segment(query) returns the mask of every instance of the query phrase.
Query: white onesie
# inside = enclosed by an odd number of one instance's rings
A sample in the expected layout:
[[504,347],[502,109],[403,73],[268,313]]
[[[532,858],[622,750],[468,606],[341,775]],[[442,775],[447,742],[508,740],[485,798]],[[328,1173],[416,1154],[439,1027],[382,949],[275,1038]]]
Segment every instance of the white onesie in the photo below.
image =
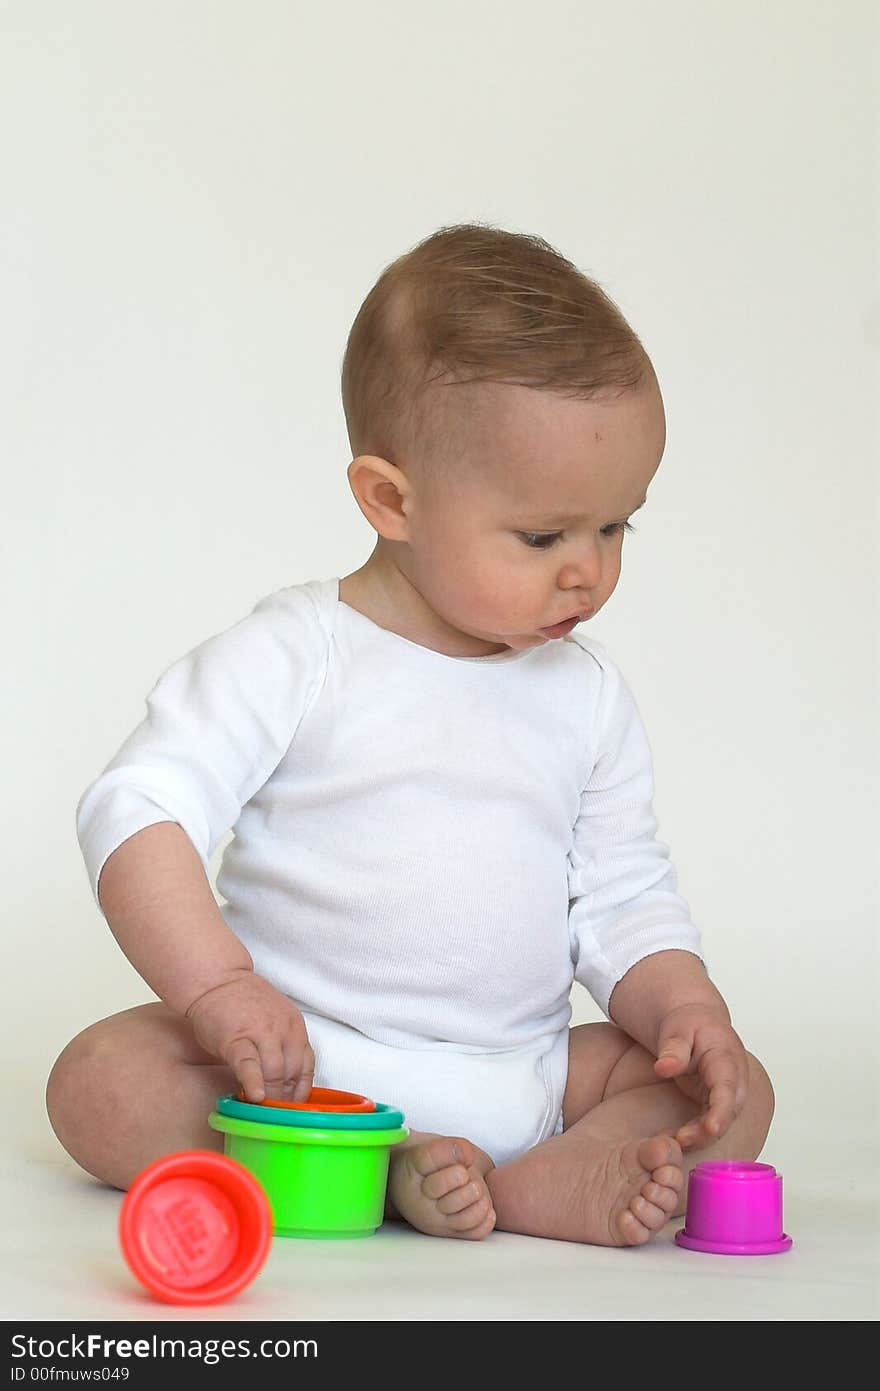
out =
[[234,827],[216,880],[224,918],[251,954],[255,969],[301,1008],[316,1055],[316,1084],[356,1091],[401,1108],[412,1129],[465,1135],[502,1164],[558,1130],[567,1074],[571,984],[579,979],[606,1014],[613,985],[642,957],[670,948],[702,953],[666,847],[656,839],[651,752],[633,696],[603,646],[579,633],[524,651],[479,658],[448,657],[386,630],[339,599],[339,579],[286,586],[261,600],[249,615],[168,667],[147,697],[147,715],[79,801],[76,826],[96,902],[100,869],[113,850],[141,828],[169,819],[182,825],[210,874],[211,853]]

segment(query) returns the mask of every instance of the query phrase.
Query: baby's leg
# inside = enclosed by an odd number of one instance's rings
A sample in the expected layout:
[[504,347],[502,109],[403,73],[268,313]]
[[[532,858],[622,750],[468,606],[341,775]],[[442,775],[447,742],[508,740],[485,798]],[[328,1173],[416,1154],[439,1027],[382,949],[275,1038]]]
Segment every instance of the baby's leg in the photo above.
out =
[[563,1105],[563,1132],[493,1171],[486,1177],[500,1229],[553,1238],[607,1245],[637,1245],[648,1241],[672,1216],[685,1211],[685,1175],[696,1164],[709,1159],[734,1158],[751,1161],[761,1152],[773,1113],[773,1091],[763,1067],[749,1054],[750,1080],[747,1104],[722,1138],[701,1149],[689,1149],[684,1155],[672,1135],[702,1109],[671,1081],[657,1080],[651,1054],[614,1025],[602,1023],[573,1027],[569,1040],[569,1073]]
[[196,1042],[188,1023],[159,1002],[129,1009],[93,1024],[74,1038],[58,1057],[48,1080],[46,1102],[51,1124],[62,1145],[81,1167],[106,1183],[126,1190],[141,1169],[157,1158],[183,1149],[223,1149],[223,1137],[208,1126],[207,1119],[218,1096],[238,1089],[233,1071],[204,1052]]

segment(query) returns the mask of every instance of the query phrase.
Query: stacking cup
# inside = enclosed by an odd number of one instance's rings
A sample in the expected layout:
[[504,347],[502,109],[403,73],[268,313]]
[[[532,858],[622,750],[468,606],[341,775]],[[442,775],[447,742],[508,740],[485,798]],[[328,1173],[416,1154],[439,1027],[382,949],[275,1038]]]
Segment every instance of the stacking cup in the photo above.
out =
[[699,1164],[689,1174],[685,1226],[675,1236],[676,1243],[688,1249],[724,1255],[763,1255],[784,1252],[792,1246],[792,1239],[782,1231],[782,1177],[771,1164],[734,1161],[712,1161]]
[[224,1153],[247,1169],[263,1186],[271,1208],[275,1235],[306,1238],[349,1238],[370,1236],[383,1221],[391,1148],[408,1137],[402,1113],[382,1104],[369,1102],[373,1109],[315,1111],[240,1102],[236,1096],[220,1097],[208,1120],[210,1127],[224,1135]]
[[205,1305],[233,1297],[258,1274],[268,1254],[272,1233],[271,1209],[261,1186],[251,1173],[230,1158],[212,1151],[193,1150],[173,1153],[154,1162],[140,1172],[126,1194],[119,1214],[119,1240],[126,1260],[134,1275],[153,1295],[167,1303],[182,1305]]

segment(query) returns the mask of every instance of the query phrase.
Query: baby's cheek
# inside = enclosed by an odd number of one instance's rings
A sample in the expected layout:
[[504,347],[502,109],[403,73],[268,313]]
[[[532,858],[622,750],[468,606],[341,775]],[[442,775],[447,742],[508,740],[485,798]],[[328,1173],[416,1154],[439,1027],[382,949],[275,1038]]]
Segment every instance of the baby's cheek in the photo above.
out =
[[521,628],[529,628],[537,601],[518,573],[512,573],[509,569],[495,568],[480,573],[473,588],[471,602],[478,604],[481,615],[492,620],[495,626],[516,631]]

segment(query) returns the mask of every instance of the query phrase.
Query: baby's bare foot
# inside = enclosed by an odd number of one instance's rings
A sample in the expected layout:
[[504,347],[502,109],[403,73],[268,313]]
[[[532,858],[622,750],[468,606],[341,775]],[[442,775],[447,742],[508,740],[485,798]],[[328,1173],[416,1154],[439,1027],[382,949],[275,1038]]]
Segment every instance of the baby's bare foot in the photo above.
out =
[[645,1244],[664,1226],[678,1205],[684,1182],[683,1159],[679,1144],[667,1134],[614,1143],[574,1128],[541,1144],[514,1161],[491,1172],[489,1186],[499,1229],[558,1239],[613,1246]]
[[630,1141],[613,1149],[609,1154],[603,1179],[606,1187],[605,1195],[595,1194],[600,1203],[617,1189],[617,1199],[612,1198],[608,1224],[612,1244],[633,1245],[644,1244],[664,1226],[676,1208],[684,1184],[683,1157],[678,1143],[668,1135],[659,1135],[647,1139]]
[[493,1166],[489,1155],[464,1138],[433,1135],[419,1135],[393,1148],[390,1158],[388,1185],[388,1197],[396,1212],[414,1227],[426,1234],[475,1240],[485,1237],[495,1225],[495,1214],[484,1176]]

